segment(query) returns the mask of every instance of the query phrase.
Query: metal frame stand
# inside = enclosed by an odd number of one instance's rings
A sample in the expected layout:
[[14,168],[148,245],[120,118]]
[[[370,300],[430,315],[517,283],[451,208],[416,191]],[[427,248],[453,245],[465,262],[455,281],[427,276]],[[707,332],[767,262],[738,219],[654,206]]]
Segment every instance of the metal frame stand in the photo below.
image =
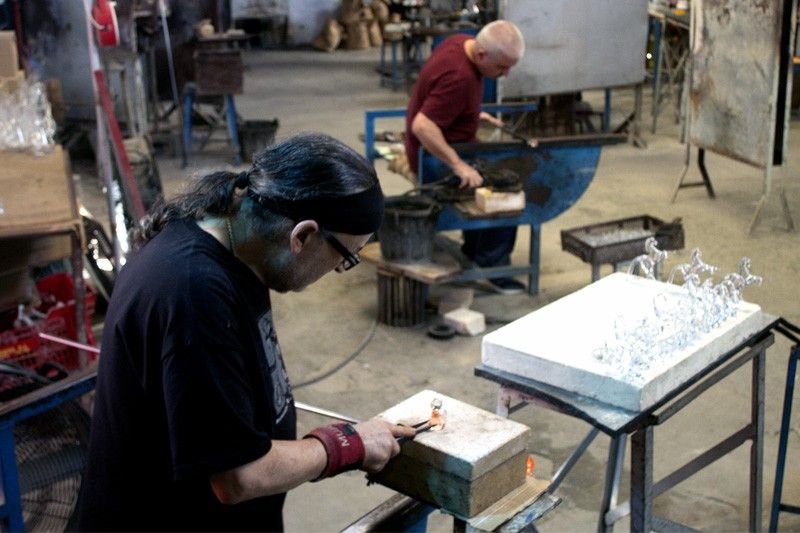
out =
[[[781,503],[787,449],[791,418],[792,404],[794,389],[794,383],[797,377],[798,367],[798,361],[800,361],[800,344],[795,344],[791,349],[787,372],[782,419],[780,433],[774,486],[770,517],[769,532],[777,531],[780,511],[796,514],[800,514],[800,506]],[[795,342],[800,343],[800,339],[782,327],[783,325],[796,333],[800,333],[797,329],[783,322],[777,329]]]
[[[650,531],[656,528],[678,529],[686,526],[653,516],[653,499],[729,453],[751,439],[750,462],[749,530],[760,529],[762,501],[765,357],[767,348],[774,343],[773,329],[779,319],[767,316],[765,326],[648,409],[641,412],[631,412],[580,397],[562,389],[481,365],[475,368],[475,374],[499,383],[497,414],[505,416],[528,404],[536,404],[589,422],[593,427],[572,453],[556,471],[549,491],[555,490],[600,430],[611,437],[602,504],[599,516],[598,531],[612,531],[614,523],[630,514],[632,531]],[[751,397],[751,419],[748,424],[662,479],[654,482],[653,478],[654,428],[666,421],[711,387],[748,362],[752,362]],[[631,435],[631,482],[630,501],[617,505],[627,435]],[[514,400],[522,403],[512,406]]]
[[[194,101],[196,93],[196,87],[194,83],[190,82],[185,85],[184,91],[183,116],[183,143],[184,149],[183,154],[182,169],[188,165],[188,158],[191,152],[192,144],[192,118],[194,106]],[[241,154],[241,147],[238,136],[237,114],[232,94],[226,94],[222,96],[224,103],[225,112],[230,144],[234,151],[234,158],[233,163],[236,167],[242,163]],[[205,146],[213,133],[216,124],[210,124],[206,138],[202,142],[201,149]]]
[[683,183],[685,177],[690,166],[691,144],[687,143],[686,148],[685,164],[682,172],[675,182],[671,196],[670,203],[674,203],[679,189],[684,188],[703,186],[705,187],[708,195],[712,199],[716,197],[708,172],[705,165],[705,149],[699,147],[697,162],[701,175],[702,181]]
[[[398,66],[398,47],[402,45],[402,37],[394,38],[387,38],[385,33],[381,46],[381,52],[379,68],[380,80],[380,86],[389,86],[394,90],[399,89],[406,81],[400,78]],[[388,70],[386,66],[386,54],[387,42],[391,48],[391,64]]]

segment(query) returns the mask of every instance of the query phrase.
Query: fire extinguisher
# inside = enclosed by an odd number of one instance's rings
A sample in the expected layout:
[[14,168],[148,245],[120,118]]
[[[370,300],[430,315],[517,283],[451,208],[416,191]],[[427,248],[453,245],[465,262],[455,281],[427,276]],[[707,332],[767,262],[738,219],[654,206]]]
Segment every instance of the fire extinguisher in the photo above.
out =
[[99,46],[104,47],[113,47],[119,45],[119,30],[117,18],[115,10],[115,3],[108,0],[96,0],[92,9],[91,19],[92,25],[95,30],[96,40]]

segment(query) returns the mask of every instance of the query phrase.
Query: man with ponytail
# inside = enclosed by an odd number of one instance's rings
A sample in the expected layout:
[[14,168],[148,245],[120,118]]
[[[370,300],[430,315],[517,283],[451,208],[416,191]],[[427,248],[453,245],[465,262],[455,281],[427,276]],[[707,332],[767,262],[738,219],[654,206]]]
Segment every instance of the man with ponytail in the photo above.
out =
[[242,173],[217,172],[201,178],[186,193],[154,209],[134,235],[136,249],[119,275],[105,322],[87,466],[79,500],[77,526],[78,530],[253,530],[283,530],[282,509],[286,491],[301,484],[354,469],[377,472],[400,450],[395,438],[413,435],[413,430],[377,419],[354,425],[336,424],[315,429],[297,440],[294,401],[272,321],[269,291],[299,291],[332,270],[343,272],[358,263],[357,253],[382,221],[383,196],[373,167],[351,149],[328,136],[306,133],[272,146],[257,157],[252,168]]

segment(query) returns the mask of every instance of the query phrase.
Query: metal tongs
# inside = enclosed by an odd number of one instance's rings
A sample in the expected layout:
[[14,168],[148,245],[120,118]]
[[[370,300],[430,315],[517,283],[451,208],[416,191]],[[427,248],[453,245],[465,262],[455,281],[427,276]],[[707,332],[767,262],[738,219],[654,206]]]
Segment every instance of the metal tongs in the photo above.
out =
[[398,437],[397,442],[401,444],[409,440],[413,440],[417,435],[435,428],[441,429],[444,427],[445,421],[440,410],[441,410],[442,402],[440,398],[434,398],[431,402],[432,413],[431,414],[431,418],[410,426],[416,430],[414,436],[408,437]]
[[[410,437],[397,437],[397,442],[401,444],[406,441],[411,440],[419,434],[438,427],[441,429],[444,425],[444,419],[440,411],[443,402],[438,398],[434,398],[431,403],[432,412],[430,418],[411,426],[416,430],[414,436]],[[357,424],[361,421],[349,416],[325,409],[309,405],[299,401],[295,401],[295,407],[302,410],[353,424]]]

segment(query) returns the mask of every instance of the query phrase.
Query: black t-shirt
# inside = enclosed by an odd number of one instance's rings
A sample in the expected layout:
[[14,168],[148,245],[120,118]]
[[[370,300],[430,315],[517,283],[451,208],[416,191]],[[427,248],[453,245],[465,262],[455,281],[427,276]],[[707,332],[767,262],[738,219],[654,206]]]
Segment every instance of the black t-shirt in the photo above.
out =
[[89,461],[84,475],[79,504],[78,528],[82,530],[283,530],[282,511],[285,494],[265,497],[233,505],[221,505],[210,490],[209,475],[252,462],[269,451],[272,440],[296,439],[296,415],[291,391],[273,325],[268,290],[248,268],[194,222],[171,222],[129,261],[116,282],[105,323],[89,449]]

